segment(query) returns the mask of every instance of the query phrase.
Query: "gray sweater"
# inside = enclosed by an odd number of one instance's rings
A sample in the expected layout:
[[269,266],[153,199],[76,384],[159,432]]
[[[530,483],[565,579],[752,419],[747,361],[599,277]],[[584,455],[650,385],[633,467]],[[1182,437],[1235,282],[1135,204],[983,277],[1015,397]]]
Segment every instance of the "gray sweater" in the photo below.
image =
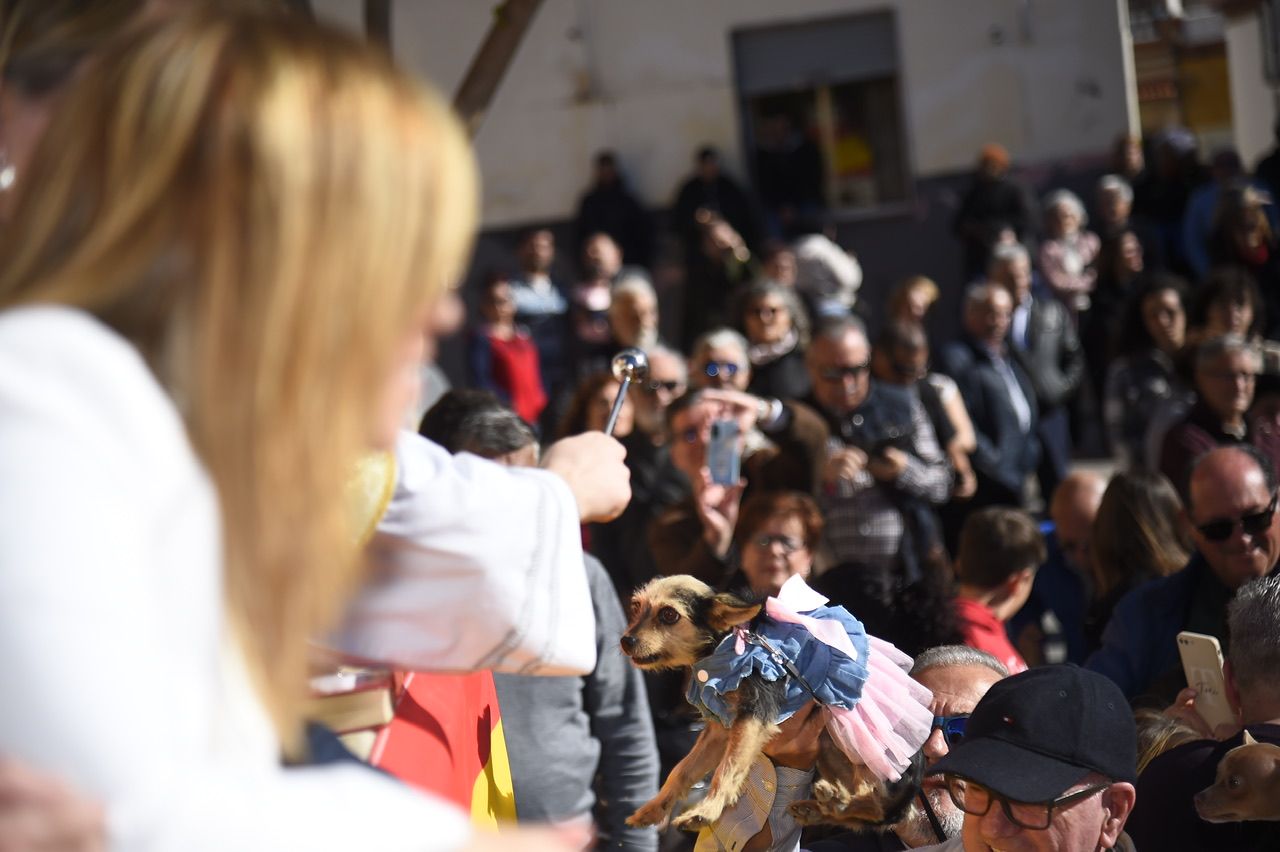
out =
[[618,643],[627,623],[611,581],[599,561],[588,555],[584,556],[595,616],[598,661],[594,672],[584,677],[542,677],[494,674],[513,782],[517,814],[521,821],[560,821],[591,816],[597,797],[602,807],[599,822],[600,848],[653,851],[658,847],[656,830],[626,827],[623,820],[657,793],[658,755],[642,675],[622,656]]

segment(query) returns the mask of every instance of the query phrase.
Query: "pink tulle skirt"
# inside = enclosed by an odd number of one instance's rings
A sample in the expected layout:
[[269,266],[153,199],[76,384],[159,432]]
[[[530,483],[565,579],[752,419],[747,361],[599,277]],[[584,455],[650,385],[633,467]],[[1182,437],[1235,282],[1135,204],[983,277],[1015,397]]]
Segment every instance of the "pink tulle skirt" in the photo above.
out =
[[868,674],[859,700],[851,710],[827,705],[827,729],[843,752],[854,762],[865,764],[878,778],[897,782],[932,732],[931,692],[908,675],[913,660],[889,643],[868,634]]

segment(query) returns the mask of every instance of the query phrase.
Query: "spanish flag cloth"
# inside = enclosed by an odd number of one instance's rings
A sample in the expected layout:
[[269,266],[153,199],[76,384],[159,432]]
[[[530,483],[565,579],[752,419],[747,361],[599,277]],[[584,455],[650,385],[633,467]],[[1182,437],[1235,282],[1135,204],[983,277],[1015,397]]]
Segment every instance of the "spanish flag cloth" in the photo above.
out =
[[[515,821],[516,813],[511,774],[492,674],[486,671],[460,675],[396,671],[388,681],[392,700],[383,702],[387,712],[373,727],[342,738],[362,757],[410,785],[446,799],[469,811],[476,826],[496,828],[499,822]],[[349,487],[356,529],[363,531],[361,542],[370,540],[395,491],[396,463],[392,453],[370,455],[361,464]]]

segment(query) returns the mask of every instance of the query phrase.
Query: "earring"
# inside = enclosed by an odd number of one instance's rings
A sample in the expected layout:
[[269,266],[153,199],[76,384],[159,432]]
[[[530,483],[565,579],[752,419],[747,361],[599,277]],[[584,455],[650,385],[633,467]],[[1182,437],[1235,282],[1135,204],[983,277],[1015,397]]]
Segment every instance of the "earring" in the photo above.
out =
[[6,150],[0,148],[0,192],[7,192],[12,188],[16,180],[16,167],[10,160]]

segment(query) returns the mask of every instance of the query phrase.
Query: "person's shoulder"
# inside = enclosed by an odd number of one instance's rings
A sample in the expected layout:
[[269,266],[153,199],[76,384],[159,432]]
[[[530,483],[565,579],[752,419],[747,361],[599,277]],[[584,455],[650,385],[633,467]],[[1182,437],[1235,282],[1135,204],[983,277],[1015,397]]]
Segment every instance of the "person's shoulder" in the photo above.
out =
[[126,339],[84,311],[61,306],[45,305],[15,308],[0,313],[0,396],[9,410],[70,427],[79,425],[82,431],[116,443],[133,445],[152,453],[172,443],[173,436],[185,434],[174,404],[138,351]]

